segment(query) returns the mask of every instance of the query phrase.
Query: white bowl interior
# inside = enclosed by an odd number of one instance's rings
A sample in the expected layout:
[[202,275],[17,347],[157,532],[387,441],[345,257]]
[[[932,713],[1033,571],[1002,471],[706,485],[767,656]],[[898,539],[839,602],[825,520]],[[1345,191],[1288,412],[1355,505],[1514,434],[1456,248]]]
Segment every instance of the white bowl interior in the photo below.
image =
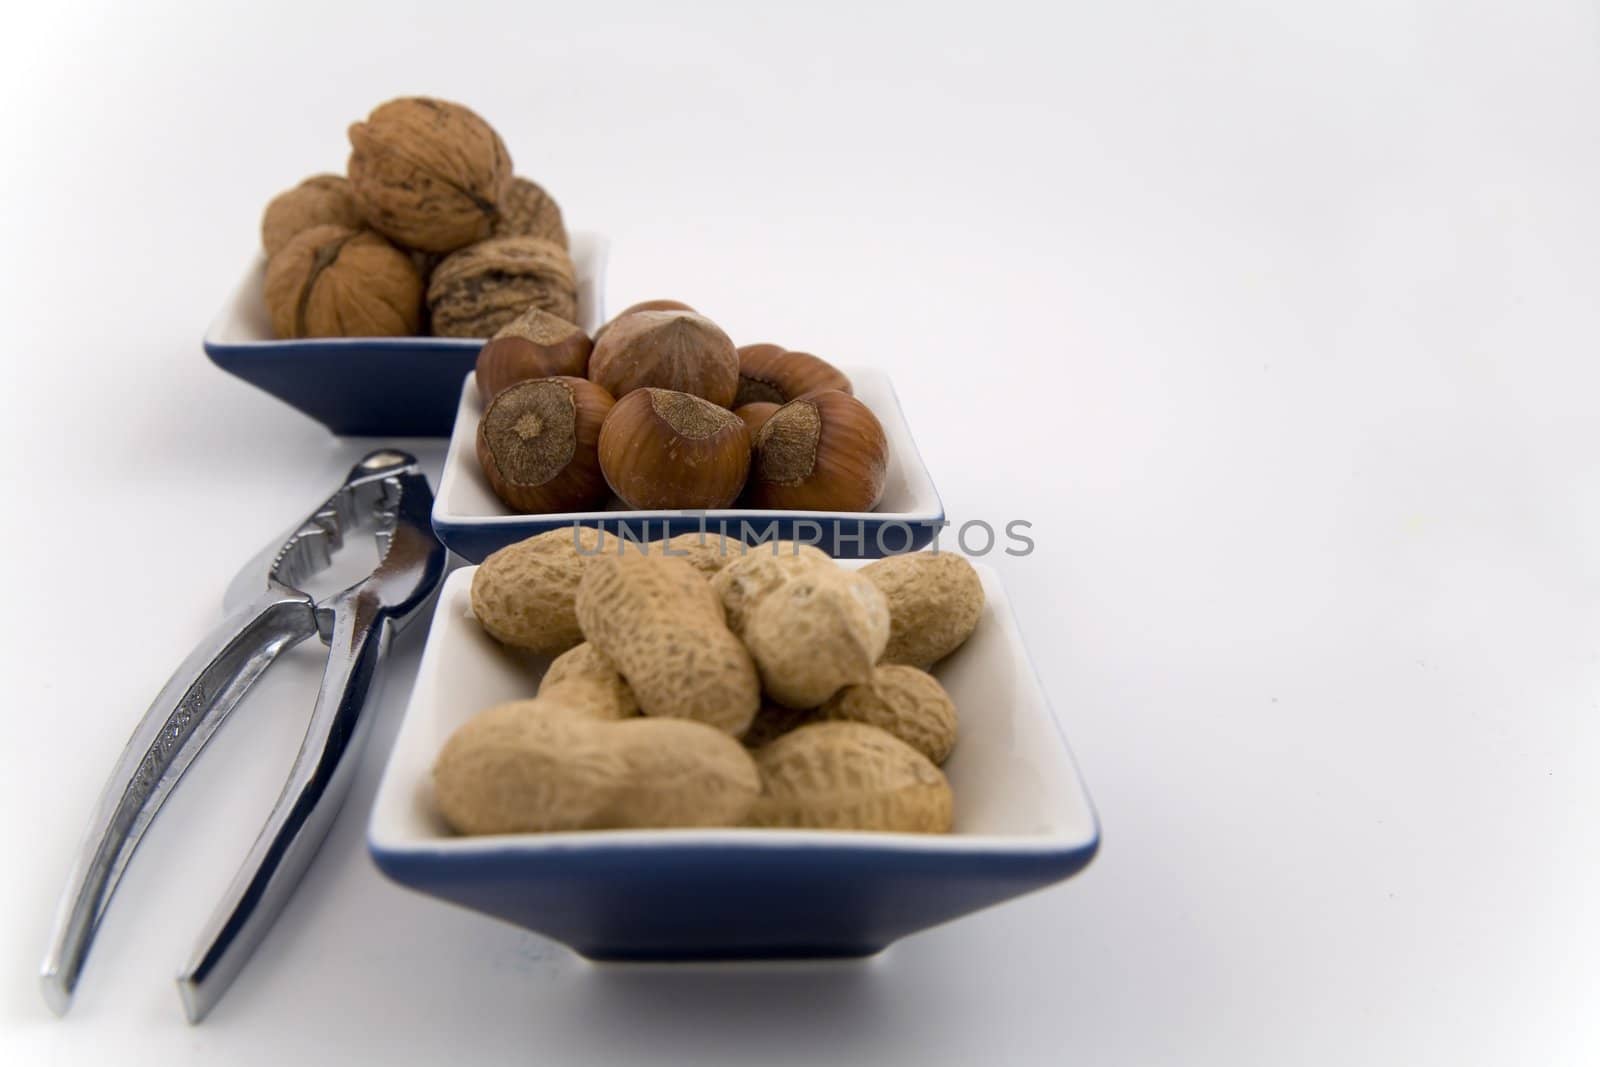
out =
[[[206,334],[206,343],[214,345],[282,344],[274,337],[263,293],[267,256],[259,251]],[[604,320],[602,281],[604,277],[608,246],[605,238],[595,233],[575,232],[570,235],[570,250],[578,280],[578,326],[592,334]],[[459,339],[437,338],[419,338],[415,340],[456,344],[470,343]],[[345,338],[341,339],[316,339],[321,343],[332,341],[369,343],[371,338]]]
[[942,836],[740,829],[617,831],[467,838],[452,835],[436,812],[431,792],[431,767],[448,736],[476,713],[496,703],[533,696],[548,659],[516,654],[487,636],[471,613],[469,588],[475,568],[460,568],[448,578],[439,600],[412,696],[375,801],[369,832],[374,845],[387,850],[475,850],[513,846],[532,849],[735,839],[755,845],[806,842],[873,847],[901,845],[921,849],[1062,849],[1088,844],[1098,832],[1090,803],[1025,650],[1003,588],[992,568],[976,562],[988,602],[970,641],[934,670],[956,704],[960,718],[960,740],[944,768],[955,795],[955,833]]
[[[875,368],[846,366],[840,368],[851,378],[855,395],[877,416],[885,431],[890,453],[884,490],[877,507],[870,513],[827,513],[826,519],[897,518],[937,521],[942,515],[942,506],[917,449],[888,376]],[[483,408],[473,376],[466,377],[433,513],[439,522],[491,525],[516,525],[532,519],[559,524],[578,519],[589,519],[603,513],[590,512],[530,516],[511,512],[492,492],[476,458],[476,432]],[[816,514],[772,511],[755,512],[735,508],[704,511],[710,522],[742,516]],[[617,510],[603,512],[610,519],[646,519],[664,512]]]

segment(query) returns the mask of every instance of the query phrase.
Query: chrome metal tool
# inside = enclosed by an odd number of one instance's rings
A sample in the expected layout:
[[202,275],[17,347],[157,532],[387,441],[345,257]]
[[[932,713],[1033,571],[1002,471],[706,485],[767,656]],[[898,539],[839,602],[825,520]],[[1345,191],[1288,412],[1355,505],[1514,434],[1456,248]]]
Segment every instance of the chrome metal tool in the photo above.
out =
[[[58,1014],[67,1010],[93,938],[114,889],[143,834],[176,783],[240,698],[282,652],[316,633],[330,652],[307,732],[282,793],[227,893],[207,924],[177,983],[189,1019],[196,1023],[215,1005],[281,910],[326,835],[347,793],[371,720],[365,708],[373,680],[395,632],[417,614],[442,579],[447,554],[430,529],[431,492],[414,456],[383,449],[364,457],[335,492],[288,535],[252,560],[250,590],[237,578],[225,601],[226,619],[185,659],[140,722],[103,790],[59,908],[41,979],[45,998]],[[380,561],[372,574],[321,601],[298,588],[329,565],[349,534],[362,529],[375,535]]]

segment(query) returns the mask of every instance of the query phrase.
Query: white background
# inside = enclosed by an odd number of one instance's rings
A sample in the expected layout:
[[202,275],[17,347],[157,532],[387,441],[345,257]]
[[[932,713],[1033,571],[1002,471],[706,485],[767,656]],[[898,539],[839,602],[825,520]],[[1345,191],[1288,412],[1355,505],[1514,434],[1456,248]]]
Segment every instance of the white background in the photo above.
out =
[[[1600,315],[1600,26],[1590,3],[1397,2],[878,6],[811,2],[786,6],[372,4],[8,11],[0,52],[0,326],[4,342],[5,722],[0,742],[0,1058],[9,1063],[625,1063],[1482,1064],[1591,1062],[1600,1045],[1597,684],[1600,680]],[[889,370],[952,519],[1032,520],[1039,552],[998,562],[1104,822],[1104,850],[1086,874],[1062,886],[909,940],[867,967],[738,972],[594,969],[530,935],[412,896],[380,879],[360,846],[366,807],[416,661],[420,630],[399,645],[379,731],[343,821],[271,938],[211,1019],[187,1029],[170,980],[275,794],[302,731],[311,692],[288,672],[221,733],[149,837],[106,921],[72,1015],[49,1018],[33,983],[52,907],[99,785],[147,700],[217,614],[232,571],[364,451],[220,373],[200,353],[199,336],[253,251],[260,206],[307,173],[343,167],[346,125],[389,96],[419,91],[466,101],[500,128],[520,169],[556,193],[572,225],[612,236],[611,307],[658,295],[688,299],[743,343],[766,339]]]

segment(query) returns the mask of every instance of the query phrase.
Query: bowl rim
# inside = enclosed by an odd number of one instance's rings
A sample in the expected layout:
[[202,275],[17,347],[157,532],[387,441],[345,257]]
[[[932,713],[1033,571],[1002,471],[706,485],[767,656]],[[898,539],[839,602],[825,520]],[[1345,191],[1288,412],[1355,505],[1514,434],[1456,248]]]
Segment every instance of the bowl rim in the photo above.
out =
[[[1001,621],[1028,666],[1028,677],[1038,694],[1041,712],[1049,719],[1087,817],[1083,833],[981,834],[923,834],[895,832],[746,828],[739,827],[630,829],[418,838],[390,833],[384,817],[400,788],[398,757],[418,696],[436,673],[442,642],[435,641],[435,628],[460,624],[436,607],[413,689],[382,772],[367,821],[366,839],[369,852],[382,862],[410,859],[450,862],[489,859],[528,858],[577,854],[709,852],[726,855],[756,855],[783,852],[826,850],[857,855],[928,857],[1047,858],[1057,860],[1091,859],[1101,845],[1101,821],[1074,754],[1023,637],[1008,595],[1001,598]],[[475,565],[453,570],[437,594],[440,607],[470,581]],[[1005,592],[997,571],[985,562],[972,561],[991,584]],[[872,560],[841,560],[837,563],[855,570]]]
[[[896,423],[904,434],[895,440],[895,455],[902,455],[907,474],[915,475],[931,499],[931,509],[903,511],[820,511],[740,508],[702,509],[607,510],[529,514],[479,515],[445,511],[457,478],[455,458],[459,449],[468,448],[466,424],[471,421],[463,417],[475,395],[476,385],[474,374],[466,375],[431,517],[435,529],[464,530],[526,527],[544,529],[574,524],[607,523],[636,523],[689,518],[702,518],[707,533],[718,531],[717,523],[747,523],[762,527],[766,521],[869,522],[925,525],[945,522],[945,506],[916,442],[891,376],[880,368],[842,364],[841,369],[855,379],[865,376],[877,379],[888,394]],[[884,414],[873,411],[882,423]]]

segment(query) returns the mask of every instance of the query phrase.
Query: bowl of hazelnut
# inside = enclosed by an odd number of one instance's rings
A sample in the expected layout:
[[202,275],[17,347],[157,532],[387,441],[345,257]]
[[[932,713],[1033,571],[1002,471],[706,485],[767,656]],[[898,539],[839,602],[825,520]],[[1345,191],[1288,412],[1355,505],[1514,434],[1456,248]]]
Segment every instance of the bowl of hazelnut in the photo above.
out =
[[587,332],[601,324],[606,241],[595,234],[567,231],[559,204],[540,184],[516,174],[505,144],[488,123],[465,106],[414,96],[389,101],[349,128],[350,153],[346,174],[317,174],[271,199],[261,221],[261,247],[205,336],[203,348],[217,366],[295,407],[341,435],[448,436],[456,413],[459,382],[474,366],[483,341],[521,313],[534,307]]
[[631,306],[590,335],[540,308],[531,308],[501,328],[481,349],[461,388],[454,428],[433,512],[434,530],[455,553],[475,563],[508,544],[563,525],[592,526],[641,542],[697,531],[748,542],[781,539],[814,544],[835,558],[879,558],[927,546],[944,522],[942,503],[920,458],[888,376],[870,367],[840,367],[812,354],[769,343],[737,345],[711,319],[678,300],[652,300]]

